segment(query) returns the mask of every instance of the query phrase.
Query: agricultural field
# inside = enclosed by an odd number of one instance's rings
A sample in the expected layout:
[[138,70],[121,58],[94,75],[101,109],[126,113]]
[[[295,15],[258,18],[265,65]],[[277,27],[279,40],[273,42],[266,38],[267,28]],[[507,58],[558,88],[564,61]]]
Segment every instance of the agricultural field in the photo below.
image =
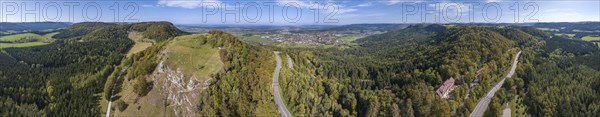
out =
[[589,41],[599,46],[597,47],[600,47],[600,36],[586,36],[581,38],[583,39],[581,40],[588,41]]
[[165,62],[166,66],[174,68],[176,66],[181,69],[184,75],[199,78],[201,78],[196,80],[207,80],[203,78],[208,78],[210,74],[215,73],[222,68],[223,64],[220,60],[218,48],[213,48],[208,45],[201,45],[201,38],[205,38],[204,36],[199,34],[193,35],[188,35],[176,37],[171,44],[166,47],[166,51],[168,51],[168,58]]
[[129,56],[135,53],[137,53],[144,50],[149,47],[153,45],[153,43],[156,43],[153,40],[147,39],[143,37],[142,33],[138,32],[129,32],[128,37],[135,42],[135,43],[132,48],[128,51],[127,55]]
[[48,44],[50,43],[38,42],[29,42],[27,43],[0,43],[0,49],[4,48],[17,47],[15,48],[26,47],[39,46]]
[[311,45],[303,44],[299,44],[288,42],[283,42],[279,44],[278,43],[277,47],[292,48],[325,48],[323,49],[335,47],[335,45]]
[[600,41],[600,36],[586,36],[581,38],[583,39],[581,40],[588,41]]
[[591,31],[587,31],[575,29],[571,31],[576,32],[586,32],[591,33],[596,32],[600,32],[600,30]]
[[281,43],[273,40],[261,38],[261,36],[264,36],[262,35],[253,35],[251,36],[237,36],[242,38],[241,39],[241,40],[251,44],[257,45],[255,44],[270,45],[276,45]]
[[1,48],[18,47],[27,47],[45,45],[51,43],[54,39],[51,37],[53,36],[59,33],[60,32],[56,32],[52,33],[49,33],[44,35],[40,35],[32,33],[27,33],[19,34],[4,36],[0,37],[0,50]]
[[536,28],[543,31],[551,31],[558,32],[559,30],[560,29],[550,28]]
[[352,41],[365,37],[363,36],[347,36],[339,38],[338,39],[338,40],[346,43],[351,43]]
[[59,33],[60,32],[56,32],[52,33],[49,33],[44,35],[40,35],[32,33],[28,33],[18,34],[6,36],[0,37],[0,41],[16,41],[20,39],[27,38],[38,39],[43,41],[44,40],[48,40],[52,39],[52,35],[53,36]]
[[556,33],[553,35],[560,36],[566,36],[570,38],[572,38],[576,35],[574,34],[566,34],[560,33]]
[[[117,94],[119,98],[114,100],[122,100],[129,105],[124,111],[114,110],[112,112],[114,116],[132,116],[136,115],[153,116],[170,116],[177,115],[173,110],[183,111],[182,105],[177,105],[178,101],[175,102],[168,97],[171,96],[182,98],[188,96],[190,101],[192,100],[197,100],[195,96],[200,93],[195,91],[204,90],[198,87],[188,90],[188,92],[181,92],[174,94],[166,92],[180,90],[175,87],[183,84],[172,84],[172,76],[167,75],[170,73],[179,73],[179,71],[185,76],[182,82],[188,82],[192,80],[203,82],[209,79],[211,74],[219,72],[224,65],[220,60],[219,49],[206,44],[202,44],[201,42],[205,35],[199,34],[195,34],[191,35],[180,36],[173,39],[164,46],[161,55],[164,61],[164,65],[168,68],[163,74],[158,73],[150,77],[139,77],[153,82],[153,87],[146,95],[141,97],[136,95],[134,92],[133,84],[135,84],[135,80],[128,81],[124,80],[122,91]],[[106,109],[105,105],[101,105],[104,110]],[[184,85],[186,89],[190,85]],[[104,99],[101,103],[107,103]],[[171,80],[165,80],[163,79],[171,79]]]

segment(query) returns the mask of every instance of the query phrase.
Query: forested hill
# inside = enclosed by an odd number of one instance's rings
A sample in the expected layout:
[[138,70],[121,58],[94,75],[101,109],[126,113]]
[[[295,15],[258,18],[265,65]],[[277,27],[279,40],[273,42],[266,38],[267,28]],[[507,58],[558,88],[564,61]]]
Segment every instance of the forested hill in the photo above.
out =
[[154,31],[143,36],[159,41],[174,37],[186,33],[172,27],[172,24],[164,22],[121,24],[87,22],[83,23],[78,23],[59,31],[61,33],[54,36],[57,40],[52,43],[47,45],[23,48],[5,48],[0,51],[0,116],[97,116],[101,113],[98,101],[107,76],[114,71],[114,66],[118,64],[131,47],[134,42],[128,38],[127,31],[133,31],[132,27],[138,27],[134,29],[137,31],[146,30],[143,32]]
[[[271,86],[275,63],[273,50],[281,51],[281,56],[289,55],[291,63],[285,60],[282,64],[294,64],[289,67],[282,67],[278,82],[281,89],[281,95],[286,106],[294,116],[385,116],[422,117],[431,116],[448,117],[453,115],[461,117],[469,115],[481,98],[500,80],[504,78],[516,53],[522,51],[515,77],[508,79],[490,103],[486,116],[498,116],[508,102],[515,110],[515,114],[521,116],[591,116],[600,114],[600,65],[597,61],[600,49],[587,42],[557,38],[533,28],[501,26],[454,26],[433,24],[429,25],[414,25],[398,30],[370,36],[353,41],[359,45],[347,48],[296,48],[253,46],[242,41],[233,35],[220,31],[211,31],[206,34],[188,35],[191,49],[207,48],[217,51],[215,55],[223,65],[218,72],[210,75],[210,79],[202,83],[207,85],[198,96],[200,100],[186,100],[197,104],[190,110],[201,116],[273,116],[277,114]],[[122,83],[124,79],[136,79],[133,92],[142,96],[154,87],[143,78],[152,74],[164,54],[163,46],[169,46],[174,37],[189,34],[178,29],[168,22],[157,22],[122,24],[87,22],[75,24],[59,31],[55,42],[47,45],[23,48],[5,48],[0,50],[0,116],[99,116],[106,109],[100,109],[101,95],[109,99],[112,87],[114,83]],[[157,42],[146,49],[129,57],[124,56],[134,43],[127,35],[133,31],[140,32],[144,37]],[[456,79],[455,87],[448,98],[441,98],[436,92],[442,82],[450,78]],[[147,107],[133,106],[128,109],[139,112]],[[205,66],[191,66],[197,70],[210,69]],[[127,108],[124,103],[119,103],[118,109]]]
[[[500,91],[501,101],[495,98],[485,115],[492,116],[498,116],[504,106],[500,106],[508,100],[524,100],[529,103],[512,104],[525,108],[536,108],[530,112],[519,112],[520,115],[543,113],[547,107],[536,107],[542,103],[548,106],[559,104],[558,101],[545,102],[534,97],[523,99],[516,96],[526,97],[528,91],[536,90],[535,96],[541,96],[539,88],[556,87],[556,85],[542,85],[528,84],[528,82],[538,82],[541,72],[532,77],[529,71],[524,71],[525,67],[535,65],[534,60],[543,60],[548,59],[543,56],[550,52],[544,50],[549,37],[546,33],[527,27],[481,26],[414,25],[407,28],[378,35],[369,36],[355,41],[360,47],[345,49],[289,49],[282,52],[287,53],[293,58],[294,69],[283,68],[280,80],[283,96],[289,98],[286,105],[294,115],[341,116],[449,116],[453,115],[462,116],[468,116],[478,102],[494,84],[504,77],[512,62],[513,57],[518,51],[523,51],[522,60],[524,64],[517,69],[520,78],[509,79],[507,88]],[[457,79],[454,90],[449,99],[442,99],[435,92],[442,82],[451,77]],[[589,104],[590,100],[598,101],[597,94],[575,96],[587,100],[572,100],[568,103],[581,104]],[[581,72],[590,76],[585,78],[587,82],[596,81],[597,73]],[[589,92],[592,88],[592,84],[581,87],[575,87]],[[569,55],[560,52],[555,52],[551,55],[555,57]],[[569,106],[569,113],[577,112],[575,106]],[[479,81],[475,82],[476,75],[478,70],[482,71],[479,77]],[[594,109],[583,111],[592,115]],[[578,69],[593,70],[585,67],[578,67]],[[565,58],[560,60],[566,62],[570,61]],[[553,110],[559,108],[553,107],[548,110]]]
[[351,25],[346,25],[340,26],[324,29],[322,30],[335,31],[342,31],[357,30],[361,31],[366,30],[379,31],[384,32],[397,30],[402,29],[407,27],[409,25],[403,24],[349,24]]
[[147,22],[127,24],[101,23],[103,22],[84,22],[75,24],[59,32],[62,32],[54,37],[59,38],[82,38],[84,35],[88,37],[83,37],[84,40],[93,39],[110,39],[116,36],[124,34],[126,35],[128,31],[133,31],[142,32],[142,35],[146,38],[154,40],[157,42],[161,42],[179,35],[189,34],[189,33],[182,31],[175,27],[172,23],[168,22]]
[[271,87],[273,72],[275,69],[275,62],[272,48],[260,46],[253,46],[242,41],[233,35],[220,31],[210,31],[206,36],[205,44],[220,48],[219,53],[221,60],[224,64],[224,71],[214,75],[211,85],[201,94],[200,105],[198,105],[198,111],[200,116],[273,116],[277,115],[277,109],[274,102]]
[[17,23],[5,22],[0,22],[0,31],[17,31],[17,32],[30,30],[37,31],[51,29],[55,29],[68,27],[72,23],[64,22],[21,22]]
[[174,26],[172,23],[168,22],[144,22],[142,23],[136,23],[129,25],[128,26],[129,30],[141,32],[143,32],[143,36],[146,38],[152,39],[158,42],[164,41],[170,38],[181,35],[188,34],[190,33],[188,33],[183,31]]
[[[432,68],[438,70],[445,79],[451,77],[458,77],[462,75],[470,76],[474,76],[473,71],[484,67],[489,62],[493,62],[493,64],[509,62],[507,58],[519,48],[523,48],[540,47],[540,42],[544,37],[530,34],[517,27],[507,27],[503,28],[493,27],[464,26],[448,27],[439,25],[413,25],[408,28],[383,34],[370,36],[355,41],[362,46],[351,50],[346,50],[347,53],[352,53],[367,59],[373,63],[380,63],[372,66],[380,66],[384,65],[401,66],[398,71],[412,71],[412,69],[423,69]],[[436,80],[430,83],[435,84],[439,83],[441,79]],[[501,67],[505,67],[504,64],[497,64]],[[467,77],[469,81],[474,79]]]

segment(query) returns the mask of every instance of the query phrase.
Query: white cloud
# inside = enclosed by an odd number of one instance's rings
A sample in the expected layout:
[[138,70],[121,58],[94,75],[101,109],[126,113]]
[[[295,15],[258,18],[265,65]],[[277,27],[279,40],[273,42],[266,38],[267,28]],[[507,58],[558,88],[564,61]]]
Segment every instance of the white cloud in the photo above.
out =
[[351,14],[340,16],[340,18],[348,19],[349,18],[357,18],[372,17],[377,17],[386,16],[386,14],[382,13],[372,13],[368,14]]
[[380,1],[383,3],[387,5],[394,5],[399,4],[404,2],[409,3],[421,3],[424,1],[420,0],[383,0],[385,1]]
[[[337,12],[339,14],[343,14],[351,12],[357,11],[357,9],[338,9]],[[334,11],[329,11],[332,12],[336,12]]]
[[311,1],[307,1],[293,0],[277,0],[277,4],[278,2],[280,6],[289,5],[291,5],[305,9],[312,8],[316,6],[317,5],[313,5],[317,2],[313,3]]
[[402,0],[388,0],[385,2],[389,5],[392,5],[397,4],[402,2]]
[[142,5],[141,6],[141,7],[150,8],[161,7],[158,5],[144,4]]
[[497,2],[502,2],[502,0],[486,0],[486,3]]
[[368,7],[373,5],[373,3],[372,2],[368,2],[366,3],[360,4],[355,7]]
[[338,14],[342,14],[357,11],[357,9],[351,8],[345,7],[347,6],[337,4],[333,1],[331,0],[327,0],[324,2],[305,1],[295,0],[277,0],[280,6],[287,5],[291,5],[302,8],[303,9],[318,9],[327,13],[331,13],[335,12]]
[[221,5],[221,2],[218,0],[159,0],[158,4],[170,7],[179,7],[183,8],[192,9],[196,8],[201,7],[204,5],[209,4],[213,4]]

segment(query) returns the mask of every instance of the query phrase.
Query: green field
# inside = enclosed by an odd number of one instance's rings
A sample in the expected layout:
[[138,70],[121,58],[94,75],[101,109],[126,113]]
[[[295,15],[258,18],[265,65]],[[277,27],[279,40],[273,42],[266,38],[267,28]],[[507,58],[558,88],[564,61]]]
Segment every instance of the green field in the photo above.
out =
[[270,45],[276,45],[280,43],[278,42],[273,40],[261,38],[262,35],[253,35],[251,36],[239,36],[237,37],[241,37],[242,41],[244,41],[251,44],[255,44]]
[[37,46],[49,44],[50,43],[38,42],[31,42],[27,43],[0,43],[0,49],[4,48],[17,47],[17,48],[22,47],[26,47]]
[[0,41],[16,41],[21,39],[24,38],[38,39],[39,40],[35,42],[19,43],[0,43],[0,50],[1,48],[20,47],[27,47],[44,45],[48,44],[53,40],[52,37],[53,36],[59,33],[60,32],[52,32],[54,33],[49,33],[44,35],[40,35],[32,33],[26,33],[13,35],[5,36],[0,37]]
[[168,53],[169,51],[168,58],[166,61],[166,65],[173,68],[180,68],[186,76],[191,76],[199,79],[196,80],[206,80],[209,76],[211,74],[217,73],[224,64],[220,61],[220,57],[218,52],[218,48],[213,48],[208,45],[200,45],[200,38],[206,38],[202,35],[197,34],[195,35],[188,35],[176,37],[171,44],[167,48]]
[[[164,65],[171,69],[173,71],[180,71],[185,77],[182,82],[187,82],[193,79],[202,82],[210,78],[210,75],[220,72],[224,65],[221,61],[219,52],[219,48],[213,47],[208,44],[201,44],[201,39],[206,39],[205,35],[199,34],[195,34],[191,35],[187,35],[175,37],[163,47],[165,54],[160,58],[165,57]],[[176,115],[173,110],[173,106],[167,106],[165,104],[174,102],[169,101],[164,93],[166,89],[163,87],[168,81],[162,79],[168,79],[166,74],[158,74],[159,80],[154,80],[150,77],[139,77],[142,78],[146,78],[146,80],[153,80],[154,84],[156,87],[149,91],[147,95],[142,97],[137,96],[133,91],[134,80],[129,81],[125,80],[123,84],[123,90],[116,95],[121,96],[120,100],[123,100],[130,105],[123,112],[116,110],[111,111],[111,114],[115,116],[154,116],[159,115],[172,116]],[[108,108],[104,105],[100,105],[103,109],[104,112]],[[107,103],[106,100],[102,100],[101,103]],[[197,100],[196,98],[191,98],[191,100]],[[193,101],[190,103],[197,103]]]
[[54,33],[49,33],[44,35],[40,35],[32,33],[26,33],[13,35],[5,36],[0,37],[0,41],[14,41],[19,40],[19,39],[28,37],[31,38],[43,40],[50,40],[52,37],[53,36],[59,33],[60,32],[52,32]]
[[590,36],[586,36],[581,38],[583,39],[581,40],[588,41],[600,41],[600,37]]
[[575,34],[567,34],[557,33],[553,35],[560,36],[564,36],[571,37],[571,38],[575,36]]
[[600,32],[600,30],[591,31],[587,31],[575,29],[571,30],[574,32],[586,32],[591,33],[596,32]]
[[343,42],[349,43],[356,40],[365,37],[363,36],[347,36],[343,37],[337,39]]
[[560,29],[548,28],[536,28],[543,31],[553,31],[558,32],[559,30]]
[[140,52],[153,45],[154,41],[143,37],[142,33],[138,32],[129,32],[128,36],[129,38],[130,39],[135,42],[134,44],[129,51],[128,50],[127,56],[130,56],[136,53]]

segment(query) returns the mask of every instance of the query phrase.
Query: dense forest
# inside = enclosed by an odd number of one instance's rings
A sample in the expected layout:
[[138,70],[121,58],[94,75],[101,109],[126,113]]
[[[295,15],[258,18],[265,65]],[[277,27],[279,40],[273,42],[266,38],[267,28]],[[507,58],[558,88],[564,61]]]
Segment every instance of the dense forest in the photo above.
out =
[[274,70],[275,64],[273,52],[269,48],[255,46],[245,43],[233,35],[219,31],[210,31],[205,38],[201,38],[201,44],[207,44],[216,47],[223,48],[219,51],[221,60],[225,64],[224,71],[212,76],[214,80],[211,81],[211,85],[207,90],[202,93],[199,108],[199,112],[201,116],[244,116],[248,115],[263,116],[272,116],[278,113],[272,98],[271,82],[272,74]]
[[[399,116],[407,117],[438,116],[468,116],[480,100],[509,70],[516,53],[522,52],[515,76],[508,78],[492,100],[484,116],[499,116],[507,103],[516,108],[516,116],[589,116],[600,115],[600,57],[600,49],[589,42],[556,37],[532,27],[503,26],[444,25],[413,25],[400,29],[401,24],[383,28],[400,30],[365,37],[352,42],[358,45],[347,48],[293,48],[262,46],[254,46],[241,41],[233,35],[220,31],[211,31],[198,37],[198,44],[219,48],[219,57],[224,64],[223,71],[211,75],[210,85],[200,95],[196,111],[200,116],[273,116],[277,114],[271,85],[275,63],[273,51],[280,51],[282,56],[289,56],[292,63],[284,62],[279,79],[283,100],[294,116]],[[109,98],[111,87],[126,80],[135,80],[134,91],[139,96],[145,96],[152,84],[143,78],[155,71],[159,55],[163,48],[174,36],[189,34],[178,29],[168,22],[121,24],[88,22],[74,24],[64,29],[59,30],[60,34],[53,36],[58,40],[48,45],[24,48],[7,48],[0,50],[0,116],[101,116],[99,100]],[[126,56],[134,42],[127,37],[130,31],[141,32],[144,37],[154,41],[153,45],[141,52]],[[443,98],[435,93],[442,83],[451,78],[456,80],[454,89],[448,98]],[[115,103],[117,109],[123,110],[127,105],[121,99]],[[294,64],[289,68],[284,64]]]
[[[155,35],[145,35],[146,38],[155,39],[171,38],[185,33],[177,29],[157,29],[157,28],[174,27],[169,23],[150,23],[118,24],[87,22],[82,23],[78,23],[64,29],[59,30],[60,34],[53,36],[58,40],[48,45],[25,48],[7,48],[0,50],[0,114],[3,116],[15,116],[19,115],[36,116],[96,116],[100,115],[100,111],[98,101],[101,97],[107,77],[113,73],[114,66],[119,64],[133,43],[127,36],[127,32],[132,30],[131,27],[147,27],[145,30],[162,31],[174,31],[172,32],[162,32]],[[150,25],[148,26],[136,26],[138,25]]]
[[5,31],[14,31],[18,32],[23,31],[35,31],[53,29],[63,28],[67,27],[72,24],[68,22],[13,22],[0,22],[1,27],[0,28],[0,32]]
[[[512,56],[519,51],[526,53],[523,60],[526,64],[520,65],[518,78],[510,79],[503,90],[513,89],[513,95],[519,95],[526,98],[522,99],[527,112],[522,114],[541,116],[570,115],[577,113],[584,115],[598,115],[598,94],[593,91],[599,79],[597,70],[592,69],[584,64],[578,64],[574,59],[598,52],[598,48],[587,42],[579,41],[571,42],[565,45],[555,44],[557,40],[568,42],[572,40],[559,40],[535,29],[524,27],[494,27],[468,26],[446,27],[439,25],[414,25],[402,30],[371,36],[357,40],[361,47],[341,50],[337,49],[290,49],[286,50],[294,60],[294,69],[283,68],[281,81],[288,106],[295,115],[343,116],[468,116],[480,99],[496,83],[502,78],[508,69]],[[443,99],[434,93],[441,82],[451,77],[457,79],[456,88],[449,99]],[[495,98],[485,116],[498,116],[503,108],[501,101],[505,102],[517,96],[508,97],[509,93],[502,92]],[[557,56],[555,50],[562,56],[572,57],[568,60],[556,59],[561,62],[543,61],[550,56]],[[481,68],[484,72],[479,82],[474,82],[476,73]],[[556,88],[555,96],[547,95],[546,88]],[[572,82],[558,85],[551,77]],[[557,92],[567,92],[575,97],[571,98],[563,96]],[[555,68],[561,72],[544,70]],[[556,106],[568,102],[569,106]],[[574,73],[579,75],[572,76],[564,73]],[[544,101],[553,98],[558,101]],[[562,62],[570,63],[561,67]],[[555,82],[551,84],[545,83],[550,81]],[[566,74],[563,77],[557,73]],[[558,66],[552,67],[555,62]],[[477,85],[468,85],[473,83]]]
[[579,39],[585,36],[594,35],[598,36],[598,31],[600,31],[600,27],[599,22],[558,22],[556,23],[536,23],[531,26],[533,27],[546,29],[546,31],[550,33],[567,34],[574,34],[574,36],[572,37],[564,37],[567,38]]

